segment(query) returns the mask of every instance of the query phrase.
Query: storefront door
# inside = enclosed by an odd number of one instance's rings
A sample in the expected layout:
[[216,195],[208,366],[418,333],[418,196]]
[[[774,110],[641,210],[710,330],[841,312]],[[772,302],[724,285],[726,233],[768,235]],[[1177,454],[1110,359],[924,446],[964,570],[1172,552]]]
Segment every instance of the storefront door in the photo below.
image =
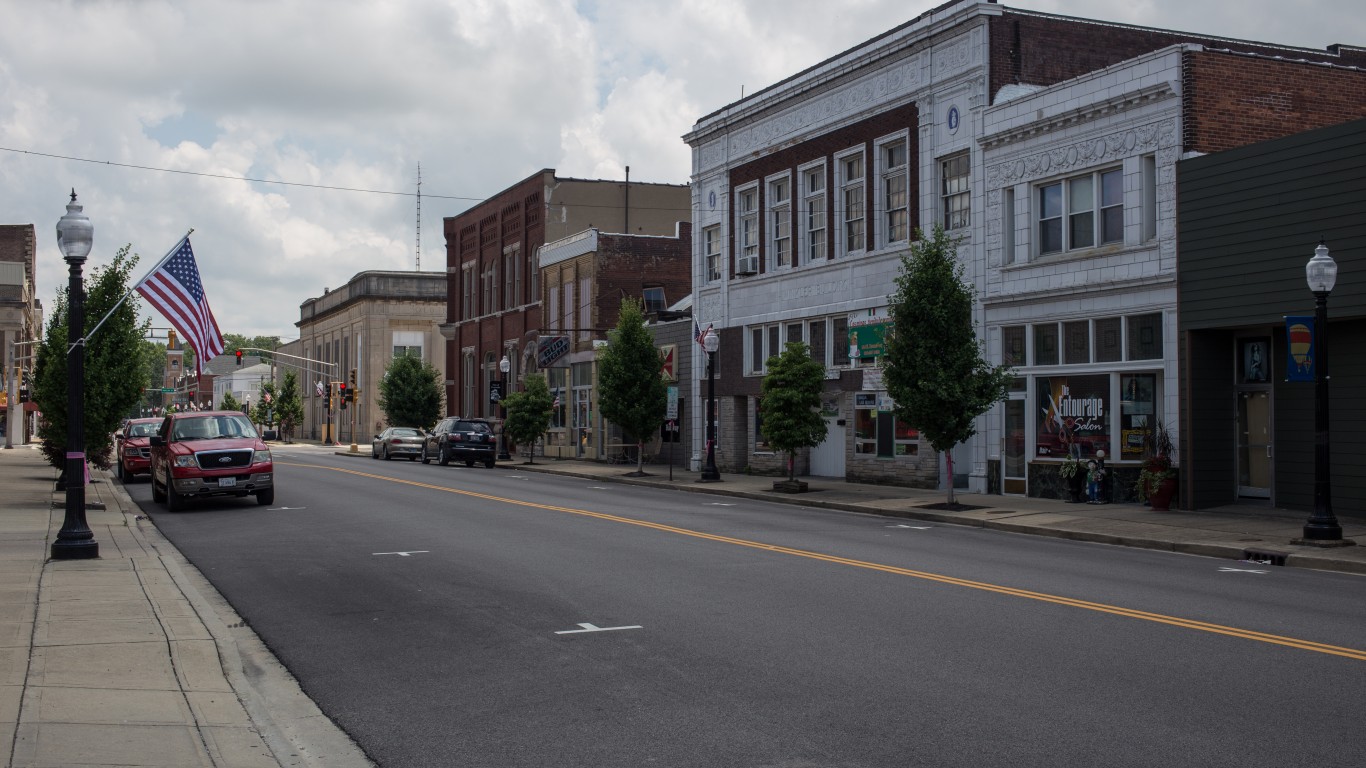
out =
[[848,436],[844,421],[836,416],[825,416],[826,436],[822,442],[812,449],[810,457],[811,463],[810,472],[813,476],[836,477],[844,477],[846,470],[846,463],[845,459]]
[[1027,493],[1026,466],[1026,401],[1022,395],[1018,397],[1013,396],[1004,402],[1004,423],[1002,463],[1003,476],[1002,493],[1022,496]]
[[1238,393],[1238,487],[1239,497],[1269,499],[1271,495],[1272,461],[1271,394],[1267,390],[1243,390]]

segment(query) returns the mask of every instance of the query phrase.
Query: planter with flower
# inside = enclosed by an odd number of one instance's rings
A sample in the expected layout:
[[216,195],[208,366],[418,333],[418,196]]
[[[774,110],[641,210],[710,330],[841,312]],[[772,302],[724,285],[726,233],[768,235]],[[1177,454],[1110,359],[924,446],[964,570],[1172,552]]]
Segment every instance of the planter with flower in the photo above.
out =
[[1069,493],[1068,503],[1082,503],[1087,475],[1086,467],[1076,456],[1068,455],[1059,467],[1059,475],[1065,483]]
[[1153,431],[1149,433],[1147,442],[1148,454],[1143,463],[1135,488],[1138,498],[1147,503],[1155,510],[1168,510],[1177,488],[1178,473],[1172,459],[1174,445],[1169,431],[1160,422]]

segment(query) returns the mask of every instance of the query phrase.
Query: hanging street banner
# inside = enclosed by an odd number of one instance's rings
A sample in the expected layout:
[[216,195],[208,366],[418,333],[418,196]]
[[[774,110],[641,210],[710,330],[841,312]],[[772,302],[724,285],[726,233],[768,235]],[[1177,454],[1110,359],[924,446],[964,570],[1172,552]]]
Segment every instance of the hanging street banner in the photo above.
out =
[[1315,382],[1315,371],[1313,355],[1314,350],[1315,318],[1303,316],[1285,316],[1288,352],[1286,381],[1295,382]]

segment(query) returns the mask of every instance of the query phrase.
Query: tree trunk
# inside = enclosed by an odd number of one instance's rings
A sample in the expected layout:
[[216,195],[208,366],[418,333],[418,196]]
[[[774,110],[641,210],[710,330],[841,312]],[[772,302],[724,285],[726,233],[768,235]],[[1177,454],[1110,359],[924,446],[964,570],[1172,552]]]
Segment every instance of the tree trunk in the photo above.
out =
[[795,481],[795,450],[789,452],[788,464],[789,476],[789,481]]
[[643,442],[637,442],[637,474],[643,474]]
[[951,450],[945,452],[948,472],[948,490],[947,503],[951,505],[956,503],[954,484],[954,465]]

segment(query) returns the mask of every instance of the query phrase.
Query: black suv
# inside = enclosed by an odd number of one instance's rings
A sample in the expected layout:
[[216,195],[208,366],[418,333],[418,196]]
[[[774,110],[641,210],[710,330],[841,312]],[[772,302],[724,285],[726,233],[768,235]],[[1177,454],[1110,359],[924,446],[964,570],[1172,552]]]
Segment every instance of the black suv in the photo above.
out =
[[483,420],[460,418],[445,418],[425,438],[421,451],[421,461],[425,465],[434,457],[443,467],[453,460],[462,461],[471,468],[477,461],[492,469],[496,464],[497,437],[489,423]]

